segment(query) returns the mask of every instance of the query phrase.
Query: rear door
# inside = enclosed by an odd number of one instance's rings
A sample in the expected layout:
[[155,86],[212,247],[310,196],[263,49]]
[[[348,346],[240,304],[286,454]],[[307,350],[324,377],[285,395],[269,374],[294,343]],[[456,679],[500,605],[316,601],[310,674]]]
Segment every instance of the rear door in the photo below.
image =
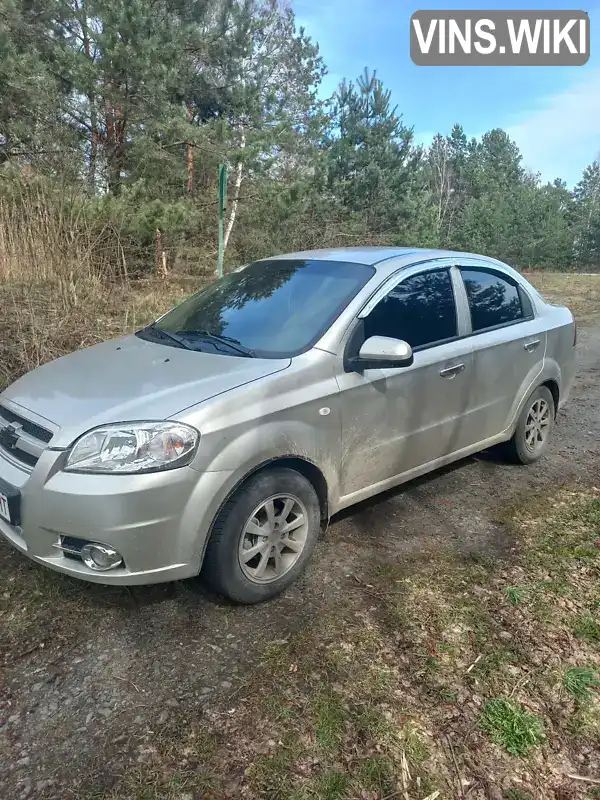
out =
[[504,272],[487,266],[465,264],[459,267],[466,293],[471,319],[471,343],[474,355],[472,391],[476,412],[471,415],[473,443],[483,441],[504,431],[510,426],[520,401],[534,387],[537,376],[542,372],[546,345],[546,336],[543,319],[535,316],[533,303],[522,285]]

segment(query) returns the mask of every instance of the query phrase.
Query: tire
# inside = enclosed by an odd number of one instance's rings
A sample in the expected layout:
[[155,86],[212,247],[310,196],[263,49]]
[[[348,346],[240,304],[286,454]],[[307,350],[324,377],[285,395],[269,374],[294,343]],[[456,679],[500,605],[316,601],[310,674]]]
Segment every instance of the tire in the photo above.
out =
[[[221,510],[214,524],[200,575],[213,590],[237,603],[250,604],[261,602],[279,594],[294,582],[303,571],[311,557],[319,536],[321,517],[320,503],[314,487],[303,475],[289,468],[265,469],[249,478],[234,494]],[[250,550],[257,553],[249,559]]]
[[[504,452],[507,458],[514,463],[525,465],[531,464],[539,460],[546,452],[553,432],[555,420],[555,405],[553,396],[547,387],[541,385],[530,395],[522,410],[513,436],[504,447]],[[543,410],[545,424],[540,429],[543,433],[543,441],[536,440],[535,446],[530,445],[527,439],[531,437],[531,425],[534,421],[530,415],[537,410]]]

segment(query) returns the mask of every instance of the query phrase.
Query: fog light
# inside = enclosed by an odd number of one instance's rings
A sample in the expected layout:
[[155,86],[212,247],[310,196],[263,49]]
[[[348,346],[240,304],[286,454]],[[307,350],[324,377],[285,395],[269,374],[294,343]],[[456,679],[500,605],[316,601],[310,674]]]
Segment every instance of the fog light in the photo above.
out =
[[118,566],[122,563],[122,557],[117,551],[107,546],[94,543],[84,545],[81,551],[81,557],[85,565],[89,568],[96,571],[106,571],[114,568]]

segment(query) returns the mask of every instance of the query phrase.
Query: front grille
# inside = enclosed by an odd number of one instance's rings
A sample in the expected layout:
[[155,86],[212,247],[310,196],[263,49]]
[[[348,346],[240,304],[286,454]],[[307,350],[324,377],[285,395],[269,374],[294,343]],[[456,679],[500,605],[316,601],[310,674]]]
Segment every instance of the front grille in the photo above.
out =
[[12,423],[19,426],[17,432],[17,440],[10,439],[10,431],[7,441],[1,441],[2,436],[0,436],[0,450],[8,456],[20,462],[28,467],[35,467],[41,455],[53,437],[53,433],[49,430],[1,405],[0,407],[0,432]]
[[10,410],[0,405],[0,416],[9,423],[15,422],[21,425],[24,432],[45,443],[49,443],[54,433],[24,418]]
[[38,462],[39,458],[36,456],[18,448],[14,448],[9,451],[4,451],[10,453],[14,457],[23,463],[33,467]]

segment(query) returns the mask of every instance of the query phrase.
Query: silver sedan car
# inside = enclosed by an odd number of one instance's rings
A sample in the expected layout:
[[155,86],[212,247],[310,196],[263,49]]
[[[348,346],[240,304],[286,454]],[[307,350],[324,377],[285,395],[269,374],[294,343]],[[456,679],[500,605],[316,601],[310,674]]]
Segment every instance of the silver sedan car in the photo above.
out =
[[300,252],[256,261],[223,277],[136,333],[80,350],[38,368],[17,380],[0,395],[0,534],[34,561],[71,576],[107,584],[146,584],[202,575],[215,590],[237,602],[254,603],[277,594],[296,579],[309,561],[320,532],[335,512],[491,445],[502,445],[507,456],[524,465],[536,461],[548,447],[558,408],[567,400],[574,376],[576,327],[569,309],[548,304],[517,271],[492,258],[450,251],[367,247]]

